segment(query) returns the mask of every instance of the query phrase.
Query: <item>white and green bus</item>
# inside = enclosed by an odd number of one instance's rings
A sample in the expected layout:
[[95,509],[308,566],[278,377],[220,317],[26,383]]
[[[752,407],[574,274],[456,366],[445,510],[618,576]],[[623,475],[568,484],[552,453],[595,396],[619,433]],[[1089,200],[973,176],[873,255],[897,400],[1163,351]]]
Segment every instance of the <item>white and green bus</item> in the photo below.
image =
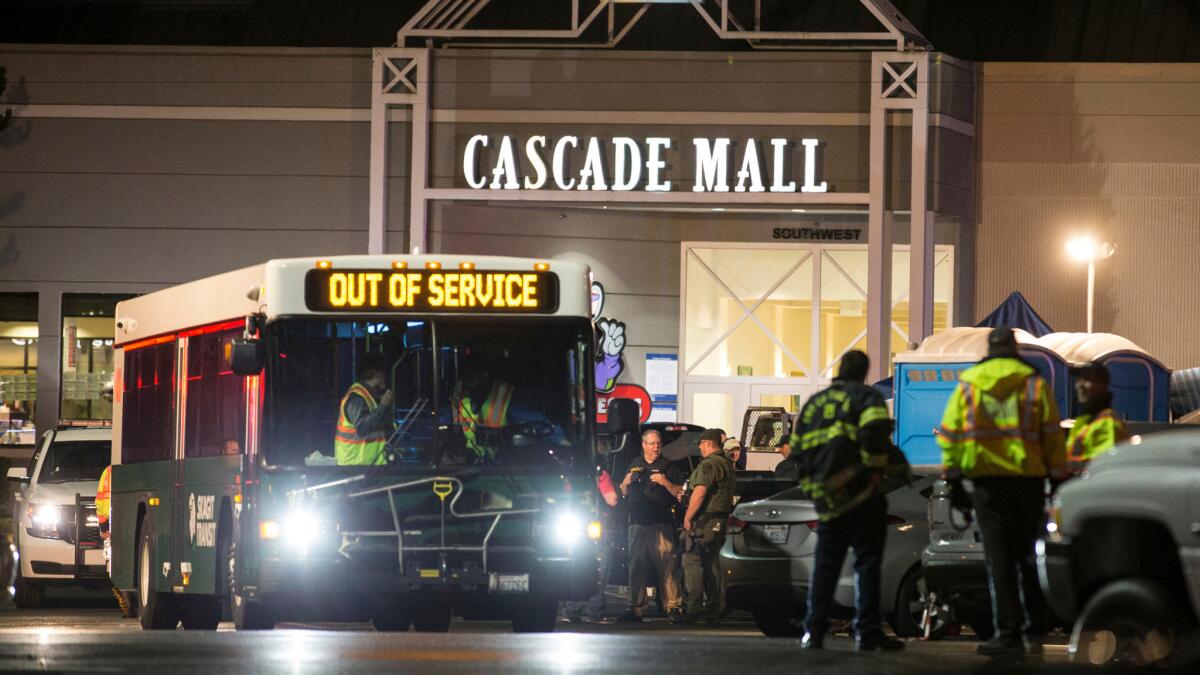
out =
[[[282,620],[369,620],[380,630],[446,631],[452,617],[510,619],[516,631],[552,631],[558,601],[588,597],[597,585],[596,545],[593,356],[589,271],[583,264],[509,258],[426,256],[346,256],[276,260],[152,293],[117,304],[112,503],[112,578],[117,587],[135,596],[144,628],[214,629],[224,616],[241,629],[269,628]],[[352,464],[334,450],[346,400],[366,361],[387,366],[368,408],[386,407],[369,464]]]

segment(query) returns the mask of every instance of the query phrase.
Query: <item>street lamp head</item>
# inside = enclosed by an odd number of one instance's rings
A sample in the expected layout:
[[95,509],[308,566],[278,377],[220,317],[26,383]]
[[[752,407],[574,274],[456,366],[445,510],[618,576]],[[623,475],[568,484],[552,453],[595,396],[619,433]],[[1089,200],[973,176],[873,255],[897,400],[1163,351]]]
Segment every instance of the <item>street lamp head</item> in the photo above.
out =
[[1078,262],[1087,262],[1096,258],[1097,246],[1093,240],[1089,237],[1078,237],[1067,242],[1066,249],[1069,255]]
[[1089,262],[1109,258],[1115,253],[1115,246],[1108,242],[1097,243],[1089,237],[1084,236],[1073,239],[1067,242],[1066,249],[1069,255],[1074,259],[1080,262]]

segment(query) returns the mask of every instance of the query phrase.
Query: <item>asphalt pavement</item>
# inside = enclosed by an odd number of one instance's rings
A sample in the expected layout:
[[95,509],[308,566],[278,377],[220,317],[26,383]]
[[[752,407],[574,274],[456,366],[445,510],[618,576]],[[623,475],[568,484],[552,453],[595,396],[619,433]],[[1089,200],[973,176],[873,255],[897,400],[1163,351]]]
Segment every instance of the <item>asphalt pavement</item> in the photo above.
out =
[[[825,652],[801,652],[797,640],[764,638],[748,621],[733,621],[718,627],[674,626],[661,619],[634,625],[560,624],[555,634],[513,635],[507,622],[453,622],[449,633],[376,633],[366,624],[282,624],[273,631],[237,633],[226,623],[215,633],[182,631],[143,632],[136,620],[120,618],[116,610],[98,603],[68,606],[36,610],[0,609],[0,672],[32,670],[59,672],[288,672],[376,672],[381,671],[474,672],[679,672],[769,673],[773,671],[858,674],[987,672],[997,665],[974,654],[975,640],[961,637],[932,642],[910,640],[904,653],[853,653],[849,639],[830,637]],[[1000,665],[1005,669],[1066,671],[1065,646],[1054,644],[1044,657]]]

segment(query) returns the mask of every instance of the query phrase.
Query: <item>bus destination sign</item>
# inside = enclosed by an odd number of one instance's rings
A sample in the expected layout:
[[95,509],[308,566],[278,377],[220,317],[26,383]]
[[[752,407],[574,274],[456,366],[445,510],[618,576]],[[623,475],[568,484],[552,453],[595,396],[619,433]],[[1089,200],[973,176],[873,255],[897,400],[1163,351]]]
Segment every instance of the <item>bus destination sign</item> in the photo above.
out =
[[306,275],[305,299],[307,308],[314,311],[347,312],[520,313],[553,313],[558,308],[558,279],[554,273],[546,271],[501,271],[442,269],[392,270],[348,269],[312,269]]

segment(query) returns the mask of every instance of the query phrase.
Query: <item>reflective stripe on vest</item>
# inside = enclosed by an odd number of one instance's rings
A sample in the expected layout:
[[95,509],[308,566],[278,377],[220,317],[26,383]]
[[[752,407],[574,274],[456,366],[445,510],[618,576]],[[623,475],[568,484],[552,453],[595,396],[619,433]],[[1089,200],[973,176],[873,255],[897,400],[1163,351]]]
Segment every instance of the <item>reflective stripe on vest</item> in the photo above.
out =
[[338,420],[335,433],[335,456],[339,465],[383,464],[386,460],[383,452],[388,436],[387,432],[382,430],[371,432],[364,436],[359,436],[354,425],[346,417],[345,406],[353,394],[363,398],[367,405],[368,413],[373,412],[378,404],[367,388],[356,381],[347,391],[340,403]]

